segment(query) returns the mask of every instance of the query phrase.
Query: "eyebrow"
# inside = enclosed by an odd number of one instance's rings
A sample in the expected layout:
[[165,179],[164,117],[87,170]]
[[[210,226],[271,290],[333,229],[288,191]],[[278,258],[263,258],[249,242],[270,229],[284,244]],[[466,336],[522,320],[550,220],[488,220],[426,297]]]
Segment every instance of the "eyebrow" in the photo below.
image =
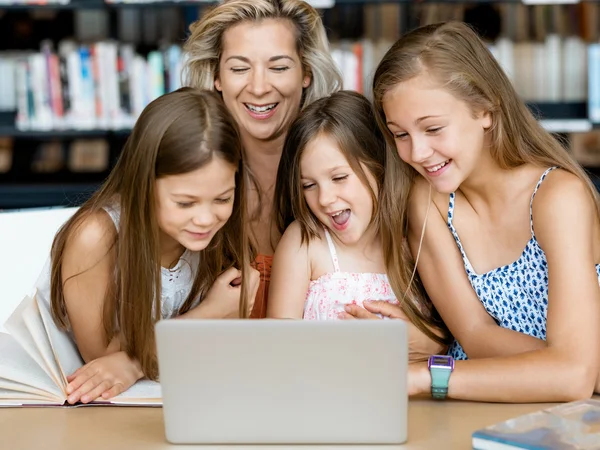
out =
[[[442,117],[442,115],[428,115],[416,119],[414,123],[416,125],[423,121],[427,119],[436,118]],[[386,124],[387,125],[391,125],[398,126],[395,122],[391,121],[387,121]]]
[[[184,193],[173,193],[172,196],[175,197],[182,197],[194,199],[199,198],[195,196],[190,194]],[[235,190],[235,186],[233,186],[219,194],[216,196],[218,197],[222,196],[231,192]]]
[[[269,57],[269,62],[275,62],[283,59],[287,59],[293,62],[297,62],[290,56],[286,55],[277,55],[270,58]],[[224,61],[227,62],[232,59],[236,59],[246,63],[250,64],[250,59],[246,57],[238,55],[234,55],[229,57]]]

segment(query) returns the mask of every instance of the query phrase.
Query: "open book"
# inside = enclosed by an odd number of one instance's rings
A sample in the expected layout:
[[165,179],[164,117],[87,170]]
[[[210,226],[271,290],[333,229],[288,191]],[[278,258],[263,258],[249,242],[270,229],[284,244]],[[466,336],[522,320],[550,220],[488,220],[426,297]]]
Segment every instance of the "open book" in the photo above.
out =
[[[15,406],[71,406],[66,401],[67,397],[66,390],[67,384],[66,377],[84,364],[76,346],[69,334],[57,327],[53,321],[47,304],[34,298],[26,297],[3,325],[10,334],[0,333],[0,407]],[[87,405],[149,406],[162,406],[160,383],[144,380],[140,380],[127,391],[109,400],[100,399]]]

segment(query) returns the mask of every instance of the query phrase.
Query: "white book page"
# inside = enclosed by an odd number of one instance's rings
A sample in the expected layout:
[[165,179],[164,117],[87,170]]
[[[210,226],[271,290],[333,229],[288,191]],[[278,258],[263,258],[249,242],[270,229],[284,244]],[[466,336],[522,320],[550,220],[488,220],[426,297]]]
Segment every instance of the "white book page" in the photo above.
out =
[[44,363],[45,371],[49,374],[55,385],[60,387],[63,392],[66,387],[66,382],[61,373],[41,317],[36,302],[32,300],[31,307],[24,310],[22,318],[35,344]]
[[111,404],[120,405],[134,405],[157,406],[162,405],[162,396],[160,383],[148,380],[140,380],[130,388],[128,390],[113,398],[108,400]]
[[[37,363],[27,354],[13,337],[5,333],[0,333],[0,383],[2,378],[28,385],[48,393],[48,398],[53,400],[60,398],[63,402],[67,399],[62,390],[57,386]],[[2,400],[0,396],[0,404]]]
[[40,398],[46,398],[49,394],[39,389],[16,381],[10,380],[4,378],[0,378],[0,390],[5,389],[25,394],[30,394]]
[[26,296],[17,307],[6,321],[4,325],[6,329],[37,364],[52,378],[54,378],[47,367],[33,338],[27,327],[23,318],[25,311],[34,308],[32,297]]
[[48,306],[45,302],[40,300],[36,296],[36,302],[56,361],[66,389],[66,376],[71,374],[84,365],[84,361],[81,357],[77,347],[70,335],[65,331],[58,328],[53,320]]

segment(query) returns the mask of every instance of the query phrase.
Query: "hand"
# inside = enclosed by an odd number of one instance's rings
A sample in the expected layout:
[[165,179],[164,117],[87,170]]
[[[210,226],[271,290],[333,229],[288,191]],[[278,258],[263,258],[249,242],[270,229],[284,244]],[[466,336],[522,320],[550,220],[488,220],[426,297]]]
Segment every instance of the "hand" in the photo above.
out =
[[363,301],[363,307],[355,304],[350,304],[345,306],[345,311],[339,314],[339,319],[366,319],[371,320],[384,318],[395,319],[402,319],[407,321],[407,318],[399,305],[384,301]]
[[[216,279],[206,295],[205,299],[193,311],[195,317],[212,318],[239,318],[239,305],[241,294],[241,283],[242,271],[233,267],[225,271],[220,275]],[[249,277],[247,281],[248,299],[248,315],[252,309],[260,281],[260,273],[252,267],[248,267],[244,274]]]
[[364,309],[358,305],[346,305],[345,312],[340,314],[340,319],[379,319],[384,318],[404,320],[407,324],[408,328],[409,350],[409,362],[426,361],[430,355],[444,353],[446,350],[445,346],[436,342],[430,338],[410,322],[398,304],[394,304],[384,301],[363,301]]
[[66,389],[69,403],[74,404],[78,402],[88,403],[101,397],[104,401],[113,397],[128,389],[144,375],[137,361],[133,360],[122,350],[93,360],[80,368],[67,377],[68,384]]

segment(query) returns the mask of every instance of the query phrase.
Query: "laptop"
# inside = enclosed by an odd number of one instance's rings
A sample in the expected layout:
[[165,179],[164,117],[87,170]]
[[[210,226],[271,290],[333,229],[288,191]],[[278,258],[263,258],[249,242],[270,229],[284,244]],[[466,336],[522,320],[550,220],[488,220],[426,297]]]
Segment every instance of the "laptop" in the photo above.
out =
[[309,321],[295,320],[163,320],[156,324],[157,351],[163,400],[164,423],[167,441],[176,444],[398,444],[407,441],[407,381],[408,346],[406,324],[400,320]]

